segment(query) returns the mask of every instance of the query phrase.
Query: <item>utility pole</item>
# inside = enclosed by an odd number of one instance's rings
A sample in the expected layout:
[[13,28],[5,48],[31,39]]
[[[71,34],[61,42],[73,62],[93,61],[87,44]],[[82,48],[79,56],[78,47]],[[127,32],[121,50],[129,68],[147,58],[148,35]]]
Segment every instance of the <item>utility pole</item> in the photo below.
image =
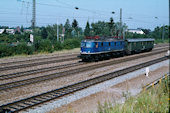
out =
[[120,8],[120,36],[122,36],[122,8]]
[[[170,0],[169,1],[169,18],[170,16]],[[170,26],[170,17],[169,19],[169,26]],[[170,27],[169,27],[169,31],[170,31]],[[170,34],[169,35],[170,37]]]
[[57,41],[59,41],[59,32],[58,23],[58,19],[57,21]]
[[32,28],[34,32],[36,20],[36,0],[33,0],[32,15]]
[[162,36],[162,40],[164,40],[165,29],[163,24]]

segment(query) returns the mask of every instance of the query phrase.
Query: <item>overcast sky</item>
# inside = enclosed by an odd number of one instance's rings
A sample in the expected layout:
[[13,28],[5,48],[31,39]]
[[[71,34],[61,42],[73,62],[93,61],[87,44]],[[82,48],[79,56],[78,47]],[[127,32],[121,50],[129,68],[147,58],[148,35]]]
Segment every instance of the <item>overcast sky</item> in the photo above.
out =
[[[88,19],[90,23],[93,22],[97,22],[98,20],[103,21],[109,21],[110,17],[113,17],[114,21],[118,23],[120,16],[120,8],[122,8],[123,19],[123,23],[126,23],[127,27],[135,29],[136,28],[144,28],[153,30],[156,26],[168,25],[169,23],[169,1],[167,0],[36,0],[36,25],[39,26],[43,26],[55,24],[58,22],[64,24],[67,18],[70,20],[70,24],[75,18],[78,22],[80,27],[85,27],[87,21]],[[31,26],[32,12],[32,0],[0,0],[0,26],[7,26],[14,27],[24,25],[22,26],[27,27]],[[73,7],[78,7],[79,9],[77,10]],[[115,14],[110,13],[114,10]]]

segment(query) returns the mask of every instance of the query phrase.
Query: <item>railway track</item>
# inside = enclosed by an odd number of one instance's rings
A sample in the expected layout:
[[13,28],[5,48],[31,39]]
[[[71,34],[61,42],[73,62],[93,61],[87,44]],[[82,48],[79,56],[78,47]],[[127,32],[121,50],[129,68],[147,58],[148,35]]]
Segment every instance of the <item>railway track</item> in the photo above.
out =
[[19,77],[28,76],[28,75],[41,73],[51,71],[58,69],[68,68],[74,66],[79,66],[85,63],[81,62],[77,62],[75,63],[66,64],[62,65],[56,66],[44,68],[32,70],[20,72],[3,75],[0,75],[0,80],[4,80],[11,79]]
[[29,62],[34,62],[48,60],[61,58],[72,57],[76,56],[75,57],[79,54],[71,54],[69,55],[56,56],[50,57],[40,58],[36,58],[27,60],[23,60],[10,62],[4,63],[0,63],[1,66],[8,65],[17,64]]
[[[77,55],[79,54],[75,54],[73,55],[61,56],[45,58],[39,58],[21,61],[12,62],[4,63],[0,63],[1,66],[3,66],[3,67],[0,67],[0,71],[13,70],[13,69],[24,68],[35,66],[46,64],[57,63],[65,61],[77,60],[80,58],[77,58]],[[29,63],[16,65],[8,66],[4,66],[5,65],[9,65],[18,63],[22,63],[25,62],[35,62],[33,63]],[[48,59],[51,61],[45,61],[43,60],[48,60]],[[161,47],[162,46],[158,46],[157,48]],[[58,59],[58,58],[62,58],[63,59]],[[67,57],[69,56],[69,58],[65,58]]]
[[1,84],[0,87],[0,91],[4,90],[8,90],[14,88],[23,86],[31,84],[33,84],[44,81],[54,79],[65,76],[68,76],[72,74],[76,74],[87,71],[92,70],[106,66],[110,66],[111,65],[120,63],[125,62],[132,60],[141,58],[146,57],[152,55],[159,54],[166,51],[167,50],[162,50],[153,52],[147,53],[145,53],[141,55],[137,55],[128,57],[123,59],[114,59],[113,61],[101,63],[97,63],[97,66],[96,64],[84,67],[82,67],[70,70],[64,71],[65,72],[60,72],[48,75],[41,76],[28,79],[12,82],[4,84]]
[[67,61],[77,60],[80,59],[76,57],[72,57],[70,58],[58,59],[47,61],[37,62],[33,63],[29,63],[20,65],[16,65],[5,67],[1,67],[0,70],[1,71],[11,70],[21,68],[25,68],[35,66],[47,64],[56,63]]
[[150,61],[140,64],[116,71],[108,74],[102,75],[101,76],[90,79],[83,81],[70,85],[54,90],[44,93],[27,98],[10,103],[0,106],[1,112],[5,111],[13,113],[14,112],[19,112],[19,111],[27,109],[37,105],[41,104],[45,102],[50,102],[48,101],[53,100],[63,96],[83,89],[94,85],[111,79],[128,73],[154,64],[165,60],[169,59],[169,57],[164,57],[160,58]]
[[[77,63],[65,64],[60,66],[56,66],[45,68],[38,69],[26,71],[14,73],[2,75],[0,75],[0,80],[5,80],[19,77],[26,76],[33,74],[36,74],[45,72],[52,71],[57,69],[68,68],[74,66],[79,66],[84,64],[81,62],[82,63],[78,62],[80,63],[75,62]],[[165,47],[164,49],[166,49]],[[158,48],[157,50],[159,50]]]

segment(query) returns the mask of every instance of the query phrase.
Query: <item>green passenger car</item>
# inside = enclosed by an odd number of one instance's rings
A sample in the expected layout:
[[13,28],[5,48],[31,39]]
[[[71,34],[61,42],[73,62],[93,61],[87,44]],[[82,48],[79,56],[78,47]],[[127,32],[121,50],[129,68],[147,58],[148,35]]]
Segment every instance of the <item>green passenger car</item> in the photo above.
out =
[[151,51],[153,49],[154,45],[154,39],[150,38],[146,38],[144,39],[126,39],[125,42],[125,50],[126,54],[141,53],[139,52],[147,51]]

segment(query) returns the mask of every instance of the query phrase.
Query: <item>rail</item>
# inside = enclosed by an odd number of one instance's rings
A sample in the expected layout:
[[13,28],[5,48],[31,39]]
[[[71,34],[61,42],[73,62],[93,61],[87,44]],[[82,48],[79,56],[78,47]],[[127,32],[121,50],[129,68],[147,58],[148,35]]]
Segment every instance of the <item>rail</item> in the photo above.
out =
[[68,94],[78,91],[83,89],[94,85],[111,79],[128,73],[154,64],[165,60],[169,59],[169,55],[168,57],[164,57],[160,58],[150,61],[140,64],[123,69],[107,74],[97,77],[83,81],[70,85],[54,90],[44,93],[27,98],[16,101],[0,106],[1,112],[5,112],[6,111],[8,113],[19,112],[19,111],[27,109],[32,107],[43,103],[48,101],[53,100]]
[[68,76],[72,74],[76,74],[78,73],[87,71],[92,70],[106,66],[108,66],[119,63],[126,62],[132,60],[141,58],[152,55],[158,54],[167,51],[165,50],[160,50],[162,51],[157,51],[153,53],[151,52],[152,53],[147,53],[140,55],[135,56],[131,56],[127,58],[121,59],[116,59],[112,61],[108,62],[100,63],[96,65],[96,64],[84,67],[82,67],[74,69],[61,72],[41,76],[27,79],[22,80],[8,83],[2,84],[0,84],[0,91],[5,90],[11,89],[14,88],[23,86],[31,84],[40,82],[48,80],[54,79],[65,76]]

